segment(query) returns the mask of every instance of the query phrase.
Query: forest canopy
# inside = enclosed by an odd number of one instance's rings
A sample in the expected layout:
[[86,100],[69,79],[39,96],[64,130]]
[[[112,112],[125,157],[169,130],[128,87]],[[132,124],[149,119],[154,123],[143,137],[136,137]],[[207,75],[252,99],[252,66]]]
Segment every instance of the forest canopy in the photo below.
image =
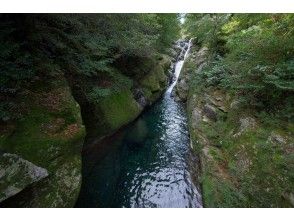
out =
[[1,97],[0,116],[1,119],[13,118],[10,112],[14,105],[10,98],[38,76],[45,80],[49,77],[57,75],[61,72],[72,75],[94,76],[102,72],[107,74],[112,72],[113,64],[116,60],[123,56],[141,57],[150,58],[154,57],[158,54],[167,53],[173,42],[179,38],[180,24],[177,14],[2,14],[0,17],[1,21],[0,26],[0,41],[3,43],[0,45]]

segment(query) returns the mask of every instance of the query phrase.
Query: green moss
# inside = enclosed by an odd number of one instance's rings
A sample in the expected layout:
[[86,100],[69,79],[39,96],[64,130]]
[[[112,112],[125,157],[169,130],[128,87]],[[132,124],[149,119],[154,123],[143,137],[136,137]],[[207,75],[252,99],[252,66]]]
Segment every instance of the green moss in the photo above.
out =
[[103,99],[99,104],[100,107],[103,115],[103,121],[104,119],[111,130],[115,130],[133,120],[138,116],[141,111],[141,110],[138,104],[134,99],[130,90],[125,90],[118,93],[115,93],[106,98]]
[[10,198],[1,203],[1,207],[36,207],[40,208],[53,207],[59,208],[64,207],[73,207],[78,197],[81,184],[81,159],[79,154],[76,154],[63,157],[59,157],[51,162],[56,169],[49,173],[49,177],[42,180],[33,184],[13,197]]
[[[88,137],[99,138],[112,133],[121,127],[134,120],[140,113],[143,110],[139,103],[137,103],[132,92],[135,87],[141,89],[148,104],[152,103],[161,95],[167,84],[167,78],[164,69],[167,65],[168,59],[163,59],[157,62],[153,59],[146,60],[137,57],[133,60],[128,57],[126,65],[120,66],[120,65],[110,73],[106,74],[100,73],[91,79],[83,77],[74,83],[78,85],[73,87],[76,100],[81,104],[83,118],[87,131]],[[129,72],[127,71],[130,66],[135,66]],[[141,68],[145,66],[146,64],[146,68]]]
[[152,100],[152,93],[149,89],[145,88],[143,88],[143,92],[144,96],[147,100]]
[[[13,200],[6,202],[12,206],[31,207],[72,207],[74,204],[79,191],[81,178],[81,157],[80,153],[83,143],[85,134],[85,130],[82,122],[79,105],[74,100],[66,83],[64,82],[56,82],[56,85],[51,85],[51,90],[46,87],[42,91],[42,86],[38,85],[31,88],[31,92],[21,98],[27,106],[28,111],[20,120],[16,121],[14,131],[9,135],[1,136],[1,146],[6,152],[14,153],[31,162],[48,170],[49,177],[35,184],[15,197],[11,198]],[[70,179],[75,182],[70,184]]]
[[161,64],[157,65],[151,70],[149,74],[144,77],[140,82],[141,85],[143,89],[144,95],[149,102],[152,103],[158,98],[167,85],[167,77],[164,70],[164,65],[166,65],[165,62],[161,61],[163,62]]
[[160,59],[159,65],[163,67],[165,73],[167,73],[167,70],[170,68],[171,64],[171,57],[170,57],[167,55],[161,55],[159,61]]
[[149,74],[142,80],[141,84],[142,86],[148,89],[152,92],[156,92],[160,90],[160,84],[159,82],[156,74]]
[[[17,122],[15,131],[3,141],[3,146],[6,151],[18,154],[30,161],[40,166],[48,168],[51,160],[60,155],[67,154],[70,152],[77,152],[76,146],[82,147],[81,146],[85,132],[83,127],[81,124],[81,118],[79,114],[79,108],[73,100],[69,101],[69,103],[63,103],[64,105],[62,109],[58,112],[54,112],[52,113],[45,108],[34,103],[35,100],[27,101],[31,106],[30,112]],[[60,129],[61,130],[65,129],[69,125],[75,123],[79,125],[79,130],[75,135],[68,138],[61,135],[50,135],[45,132],[47,126],[54,126],[54,119],[59,118],[64,119],[64,123]]]

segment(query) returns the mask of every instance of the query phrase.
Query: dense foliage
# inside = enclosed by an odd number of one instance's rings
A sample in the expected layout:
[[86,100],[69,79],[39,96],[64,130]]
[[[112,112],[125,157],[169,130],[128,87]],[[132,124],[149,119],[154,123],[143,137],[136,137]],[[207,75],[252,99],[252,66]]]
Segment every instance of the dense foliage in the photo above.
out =
[[71,75],[96,76],[100,74],[113,74],[113,63],[122,56],[143,57],[149,58],[155,56],[159,53],[164,53],[178,37],[179,31],[179,23],[177,15],[163,14],[52,14],[4,14],[0,16],[0,41],[2,42],[0,46],[0,72],[1,82],[0,86],[1,92],[0,119],[7,120],[16,117],[16,113],[17,103],[13,102],[13,97],[30,83],[41,78],[46,81],[49,77],[58,75],[62,72]]
[[[190,94],[188,111],[193,116],[193,111],[200,109],[204,112],[207,106],[213,107],[217,116],[216,121],[200,119],[196,130],[191,129],[191,137],[195,143],[200,143],[198,147],[203,157],[203,165],[202,180],[204,202],[207,207],[293,207],[293,159],[294,85],[294,25],[294,15],[288,14],[187,14],[185,28],[188,34],[195,38],[196,46],[192,49],[197,51],[196,55],[189,60],[189,72],[193,74],[189,90]],[[201,55],[197,47],[208,47],[208,53],[202,67],[197,66],[197,58]],[[248,129],[242,130],[246,125]]]
[[291,14],[205,14],[187,15],[186,28],[191,35],[196,37],[197,41],[203,45],[207,45],[210,51],[211,61],[201,76],[208,84],[221,87],[229,90],[243,98],[243,102],[261,109],[272,109],[281,105],[293,105],[294,79],[293,69],[294,65],[294,16]]

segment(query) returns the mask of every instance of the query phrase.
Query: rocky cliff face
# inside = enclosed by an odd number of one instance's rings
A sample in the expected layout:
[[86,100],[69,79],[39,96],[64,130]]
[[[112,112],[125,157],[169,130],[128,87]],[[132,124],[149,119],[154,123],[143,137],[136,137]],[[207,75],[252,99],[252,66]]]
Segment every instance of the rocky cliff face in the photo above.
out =
[[56,76],[46,80],[38,78],[16,98],[20,107],[21,117],[16,120],[1,124],[0,153],[0,206],[5,207],[73,207],[79,194],[81,182],[81,153],[86,133],[89,138],[98,139],[114,132],[121,127],[131,122],[142,112],[144,108],[156,101],[165,89],[168,83],[168,77],[167,70],[170,66],[171,58],[166,56],[161,56],[156,59],[148,60],[137,60],[129,59],[125,62],[116,63],[112,71],[106,75],[101,74],[95,77],[75,76],[68,74],[56,74]]
[[193,73],[199,73],[206,64],[206,60],[208,51],[207,47],[198,48],[196,44],[191,50],[182,69],[182,71],[179,77],[178,83],[176,85],[174,92],[175,99],[178,101],[186,102],[188,97],[189,85],[190,82],[192,78]]
[[[156,60],[141,60],[136,63],[136,68],[133,68],[135,64],[130,64],[128,60],[116,67],[111,74],[98,76],[91,79],[83,77],[84,78],[70,78],[71,86],[73,90],[73,94],[81,107],[81,111],[87,134],[88,139],[98,139],[113,133],[118,129],[134,120],[142,112],[144,108],[151,104],[159,98],[166,87],[168,83],[168,77],[167,70],[170,66],[171,62],[169,57],[163,56]],[[126,72],[128,68],[131,68],[129,72]]]
[[242,106],[237,95],[230,94],[223,89],[216,87],[205,87],[197,79],[196,75],[201,73],[202,69],[206,62],[206,55],[207,48],[196,49],[194,46],[192,54],[187,60],[183,68],[182,74],[175,94],[178,100],[187,101],[187,106],[189,126],[192,148],[200,155],[202,172],[201,175],[204,205],[207,207],[289,207],[293,206],[293,184],[291,171],[293,168],[294,139],[293,138],[293,124],[286,122],[272,123],[273,117],[268,121],[258,115],[253,109],[249,109]]
[[[78,195],[81,181],[81,157],[80,153],[83,143],[85,132],[80,113],[80,107],[74,99],[69,86],[64,76],[60,75],[45,82],[37,80],[17,97],[20,103],[22,110],[22,117],[18,120],[1,126],[1,143],[0,148],[2,152],[0,159],[2,165],[1,170],[1,195],[3,202],[0,206],[25,207],[72,207]],[[9,163],[7,164],[7,155],[15,155],[9,159]],[[12,171],[7,175],[7,170]]]

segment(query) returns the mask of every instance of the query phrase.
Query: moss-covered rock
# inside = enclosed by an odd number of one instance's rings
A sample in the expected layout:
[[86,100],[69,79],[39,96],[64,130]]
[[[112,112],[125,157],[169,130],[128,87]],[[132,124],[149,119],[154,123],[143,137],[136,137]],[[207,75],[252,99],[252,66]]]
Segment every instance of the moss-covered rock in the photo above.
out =
[[[293,139],[291,134],[291,130],[285,130],[278,126],[262,122],[263,119],[259,117],[252,111],[247,110],[243,108],[230,110],[226,113],[214,105],[216,117],[212,118],[207,116],[205,106],[214,104],[209,100],[213,99],[215,92],[213,88],[206,88],[195,93],[188,98],[188,105],[189,123],[192,147],[200,154],[202,171],[201,176],[203,192],[203,199],[206,207],[290,207],[292,190],[294,185],[292,180],[293,176],[291,171],[293,166]],[[281,125],[289,122],[280,121]],[[228,108],[229,102],[224,108]],[[206,99],[209,94],[210,98]]]
[[141,110],[138,104],[133,97],[131,91],[127,90],[116,93],[115,93],[108,97],[103,99],[100,104],[101,105],[101,109],[105,119],[111,130],[116,129],[126,124],[130,121],[134,120],[140,112]]
[[[168,81],[166,71],[170,64],[170,58],[165,56],[160,56],[160,59],[146,59],[137,57],[133,60],[126,57],[117,64],[119,69],[113,69],[111,73],[100,73],[93,77],[89,81],[89,77],[83,77],[78,79],[70,79],[71,85],[73,89],[75,98],[80,103],[83,118],[89,139],[93,138],[98,139],[111,134],[123,126],[134,120],[142,111],[146,106],[151,104],[158,99],[166,88]],[[126,67],[135,67],[128,72]]]
[[18,193],[28,186],[48,176],[48,171],[45,169],[37,166],[28,161],[21,158],[17,155],[13,154],[5,153],[0,156],[0,202],[1,202],[10,197]]
[[[17,98],[24,103],[26,111],[20,119],[14,122],[13,130],[9,135],[5,135],[3,139],[0,147],[2,151],[16,154],[29,161],[48,170],[49,177],[31,186],[4,203],[8,206],[41,207],[72,207],[79,192],[81,177],[81,159],[80,152],[84,141],[85,131],[82,121],[79,106],[71,94],[70,88],[67,83],[64,77],[60,77],[52,79],[51,83],[41,82],[37,82],[33,84],[23,93]],[[64,182],[67,178],[75,181],[75,184],[69,184],[70,181]],[[31,196],[25,196],[27,193]]]
[[143,77],[140,81],[140,85],[143,89],[144,94],[149,103],[153,103],[162,93],[166,88],[168,83],[168,81],[167,70],[170,65],[170,60],[166,57],[165,56],[160,60],[159,64],[154,67],[150,72],[150,73]]
[[70,207],[74,206],[81,185],[81,150],[86,132],[89,139],[98,139],[111,134],[123,126],[134,120],[143,110],[145,106],[152,103],[160,96],[167,86],[167,81],[166,71],[170,63],[170,59],[164,55],[157,59],[148,59],[145,63],[143,57],[127,66],[136,66],[127,74],[123,64],[119,69],[114,68],[108,73],[98,73],[94,76],[78,75],[74,77],[71,73],[65,77],[61,75],[46,80],[40,78],[27,87],[25,91],[17,97],[17,102],[22,104],[22,117],[18,120],[7,123],[1,127],[0,150],[6,152],[18,155],[28,161],[47,170],[49,174],[47,178],[23,187],[20,192],[2,202],[0,206],[9,207]]
[[104,97],[100,97],[98,102],[89,102],[85,104],[82,108],[86,108],[86,104],[89,108],[83,110],[82,112],[84,121],[87,128],[87,136],[94,137],[98,138],[110,134],[133,120],[137,117],[142,110],[141,106],[137,103],[132,94],[130,90],[127,89],[116,92],[114,92]]

